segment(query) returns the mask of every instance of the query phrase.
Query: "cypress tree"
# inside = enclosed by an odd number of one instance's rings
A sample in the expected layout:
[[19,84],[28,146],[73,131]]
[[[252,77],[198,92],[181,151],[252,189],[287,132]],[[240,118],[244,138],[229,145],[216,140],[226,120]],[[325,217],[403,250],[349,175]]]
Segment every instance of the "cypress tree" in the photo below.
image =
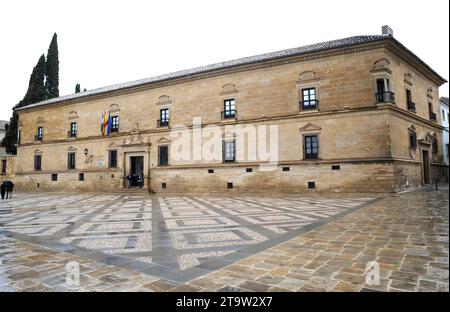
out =
[[[45,84],[45,77],[46,67],[45,56],[42,54],[33,70],[31,76],[30,76],[28,89],[24,97],[14,108],[25,106],[29,104],[35,103],[46,99],[47,94]],[[5,134],[5,136],[1,142],[1,146],[6,147],[6,152],[9,153],[16,154],[17,150],[15,144],[17,143],[18,129],[18,114],[13,110],[13,114],[10,120],[9,126]]]
[[57,34],[55,33],[51,41],[48,51],[47,55],[46,70],[46,77],[47,99],[54,98],[59,96],[59,60],[58,53]]
[[79,93],[81,88],[79,83],[77,83],[75,87],[75,93]]
[[36,66],[34,68],[30,77],[28,90],[25,96],[22,101],[18,105],[19,107],[45,100],[47,96],[47,92],[45,84],[45,80],[46,66],[45,56],[41,55]]

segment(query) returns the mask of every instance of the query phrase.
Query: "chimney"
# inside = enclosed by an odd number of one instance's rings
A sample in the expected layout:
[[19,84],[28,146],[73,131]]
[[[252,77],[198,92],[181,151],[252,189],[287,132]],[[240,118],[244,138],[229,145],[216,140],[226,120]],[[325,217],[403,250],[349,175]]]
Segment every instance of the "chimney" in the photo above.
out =
[[382,25],[382,35],[390,36],[393,37],[393,31],[388,25],[384,25],[383,27]]

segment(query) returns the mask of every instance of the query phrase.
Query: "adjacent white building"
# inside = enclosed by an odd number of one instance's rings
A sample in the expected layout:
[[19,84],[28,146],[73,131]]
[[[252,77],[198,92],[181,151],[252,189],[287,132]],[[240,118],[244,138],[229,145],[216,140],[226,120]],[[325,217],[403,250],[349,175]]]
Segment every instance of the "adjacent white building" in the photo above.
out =
[[447,175],[447,179],[448,181],[449,159],[449,98],[447,97],[441,97],[440,100],[440,105],[441,121],[443,128],[444,126],[443,135],[443,151],[444,159],[446,167]]

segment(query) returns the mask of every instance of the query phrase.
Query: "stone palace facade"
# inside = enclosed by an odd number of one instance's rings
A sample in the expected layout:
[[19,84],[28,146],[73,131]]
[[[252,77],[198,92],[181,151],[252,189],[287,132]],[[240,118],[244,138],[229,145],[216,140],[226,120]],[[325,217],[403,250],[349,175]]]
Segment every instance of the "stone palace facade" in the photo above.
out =
[[[60,97],[19,108],[19,142],[14,181],[18,190],[35,191],[122,191],[130,188],[152,193],[182,192],[223,193],[392,192],[429,184],[443,176],[442,132],[438,88],[446,81],[395,38],[386,26],[382,35],[358,36],[230,61]],[[222,130],[221,159],[207,159],[192,157],[193,150],[207,141],[205,136],[191,143],[190,159],[181,159],[173,156],[175,152],[173,132],[181,125],[190,132],[195,132],[194,118],[201,118],[201,130],[214,126]],[[244,156],[249,154],[248,140],[224,129],[233,126],[277,126],[277,159],[272,170],[261,170],[265,160],[236,156],[237,146],[244,146]],[[105,111],[110,117],[110,135],[104,135],[100,128],[101,116]],[[139,186],[126,178],[134,173],[143,180]]]

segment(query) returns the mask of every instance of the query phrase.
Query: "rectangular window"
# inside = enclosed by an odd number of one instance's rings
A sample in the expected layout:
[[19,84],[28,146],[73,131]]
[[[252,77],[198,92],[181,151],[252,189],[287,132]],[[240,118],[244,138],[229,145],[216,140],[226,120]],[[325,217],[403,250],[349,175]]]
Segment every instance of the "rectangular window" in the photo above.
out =
[[408,103],[412,102],[412,98],[411,91],[408,89],[406,89],[406,93],[407,103]]
[[72,122],[70,125],[70,137],[76,137],[77,135],[77,124],[76,122]]
[[2,160],[2,164],[1,173],[2,175],[6,175],[7,169],[7,160],[3,159],[5,160]]
[[112,116],[111,119],[111,132],[113,132],[117,133],[119,129],[119,117],[117,116]]
[[79,181],[84,181],[85,179],[84,173],[79,173]]
[[316,92],[315,88],[308,88],[306,89],[302,89],[302,109],[306,110],[307,109],[316,109],[318,106],[318,102],[316,98]]
[[304,136],[304,141],[305,159],[308,160],[314,159],[318,159],[318,139],[317,135],[306,135],[308,136]]
[[43,127],[38,127],[37,130],[36,140],[42,140],[43,136]]
[[73,152],[69,152],[68,155],[68,168],[69,170],[76,169],[76,160],[75,153]]
[[445,112],[446,111],[442,110],[442,119],[445,123],[446,119]]
[[158,161],[159,166],[164,166],[168,165],[168,146],[159,146],[159,163]]
[[224,100],[224,106],[223,119],[230,118],[235,118],[236,114],[235,99],[226,99],[228,100]]
[[34,170],[37,171],[41,171],[41,155],[35,155],[34,158]]
[[160,110],[160,125],[161,127],[168,126],[169,124],[170,116],[169,109],[167,108]]
[[110,150],[109,153],[109,168],[117,168],[117,150]]
[[438,153],[438,140],[435,138],[433,138],[432,141],[432,151],[434,154]]
[[417,147],[417,137],[416,132],[412,131],[410,131],[409,134],[410,148],[416,149]]
[[57,181],[58,179],[58,175],[56,174],[51,174],[51,181]]
[[224,141],[223,144],[223,158],[224,162],[235,162],[235,141],[233,140],[231,141]]

